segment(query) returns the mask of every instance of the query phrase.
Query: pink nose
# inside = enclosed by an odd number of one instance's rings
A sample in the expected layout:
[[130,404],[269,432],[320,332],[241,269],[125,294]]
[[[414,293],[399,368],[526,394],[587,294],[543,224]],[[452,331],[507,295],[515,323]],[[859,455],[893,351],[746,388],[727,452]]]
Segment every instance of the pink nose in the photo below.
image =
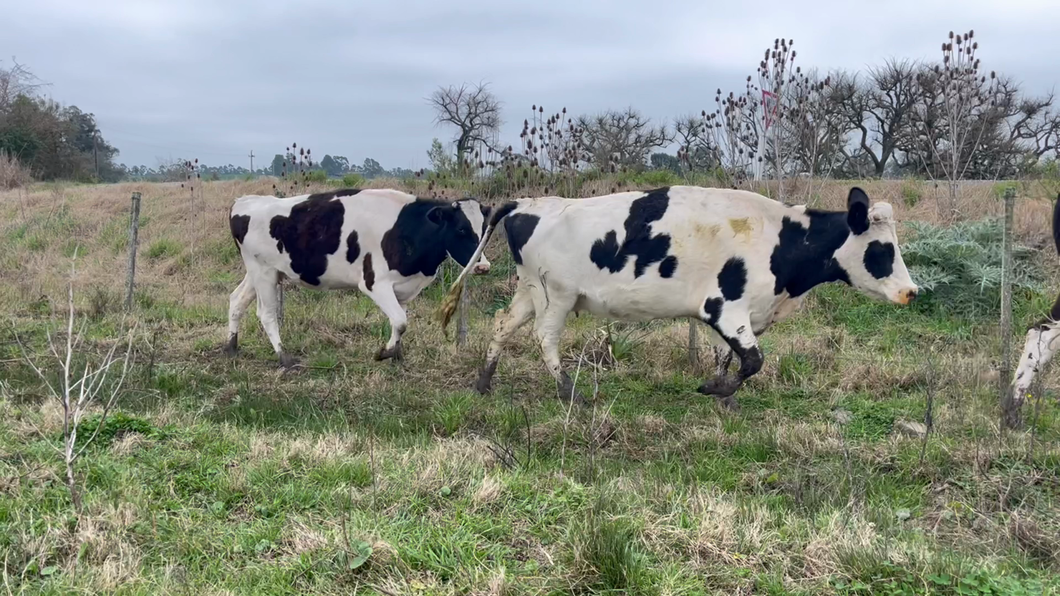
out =
[[484,274],[490,271],[490,264],[480,264],[482,263],[474,265],[476,266],[472,269],[474,274]]

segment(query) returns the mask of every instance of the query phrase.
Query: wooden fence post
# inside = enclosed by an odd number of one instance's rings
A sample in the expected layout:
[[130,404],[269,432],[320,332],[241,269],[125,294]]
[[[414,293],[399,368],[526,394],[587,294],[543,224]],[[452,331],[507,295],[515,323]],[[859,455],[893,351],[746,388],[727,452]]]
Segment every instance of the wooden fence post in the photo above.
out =
[[465,346],[467,342],[468,330],[468,317],[469,297],[466,283],[462,287],[460,296],[458,318],[456,342],[457,346]]
[[1004,194],[1004,224],[1002,274],[1001,287],[1002,291],[1001,302],[1001,362],[999,368],[999,388],[1003,419],[1003,425],[1009,428],[1017,428],[1020,424],[1020,415],[1019,408],[1022,396],[1011,395],[1008,389],[1012,374],[1011,365],[1012,323],[1012,242],[1015,194],[1015,188],[1008,187]]
[[689,318],[688,343],[688,352],[691,371],[693,374],[698,375],[701,369],[701,361],[699,349],[698,333],[697,329],[698,325],[697,319]]
[[141,192],[133,192],[131,199],[130,227],[129,232],[129,250],[125,305],[126,312],[132,309],[134,290],[134,279],[136,263],[136,256],[138,240],[138,231],[141,200]]

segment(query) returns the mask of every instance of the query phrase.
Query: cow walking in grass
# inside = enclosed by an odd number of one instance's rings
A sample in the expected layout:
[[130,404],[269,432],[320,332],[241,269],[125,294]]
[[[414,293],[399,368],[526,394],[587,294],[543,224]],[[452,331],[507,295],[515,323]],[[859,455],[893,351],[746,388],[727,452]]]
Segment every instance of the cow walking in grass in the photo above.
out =
[[[1030,327],[1026,332],[1024,349],[1010,384],[1008,398],[1013,407],[1011,412],[1017,416],[1008,422],[1013,425],[1018,423],[1018,410],[1027,396],[1036,376],[1052,359],[1057,350],[1060,337],[1060,294],[1048,314]],[[1060,196],[1059,194],[1053,208],[1052,225],[1054,244],[1059,255],[1060,253]]]
[[[547,368],[557,382],[561,395],[580,399],[560,362],[559,343],[568,312],[584,311],[617,321],[643,321],[667,318],[697,318],[708,324],[742,360],[738,373],[705,382],[698,391],[719,398],[725,406],[737,407],[733,395],[744,381],[759,371],[764,359],[756,336],[794,311],[808,291],[823,282],[842,281],[876,298],[906,305],[918,294],[899,252],[891,205],[881,202],[870,207],[868,196],[859,187],[850,190],[846,212],[830,212],[788,206],[748,191],[678,186],[645,192],[625,192],[585,199],[545,198],[515,200],[497,209],[475,254],[481,254],[495,226],[503,220],[519,283],[510,305],[496,316],[493,335],[476,388],[488,393],[503,346],[531,317]],[[464,268],[442,306],[443,325],[448,322],[468,270]]]
[[[402,357],[401,338],[407,323],[405,305],[431,283],[447,255],[466,267],[480,242],[490,210],[472,198],[453,202],[423,199],[399,191],[349,189],[281,199],[271,196],[245,196],[235,201],[230,214],[231,231],[245,266],[246,276],[230,297],[228,340],[223,351],[231,356],[237,352],[239,324],[251,302],[257,299],[257,315],[284,369],[297,363],[282,347],[278,323],[278,283],[286,278],[304,287],[323,289],[358,289],[373,300],[390,320],[391,337],[375,356],[376,360]],[[489,272],[490,262],[477,254],[473,269],[476,274]]]

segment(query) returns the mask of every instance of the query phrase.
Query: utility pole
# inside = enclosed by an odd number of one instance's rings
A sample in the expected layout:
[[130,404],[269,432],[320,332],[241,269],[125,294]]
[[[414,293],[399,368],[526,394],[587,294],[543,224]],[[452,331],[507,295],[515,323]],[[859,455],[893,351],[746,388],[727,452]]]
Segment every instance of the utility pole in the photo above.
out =
[[252,149],[249,155],[250,161],[250,171],[252,175],[254,172],[253,162],[254,156],[253,150]]
[[98,130],[93,132],[93,154],[95,166],[95,172],[96,180],[99,181],[99,168],[97,143],[98,135]]

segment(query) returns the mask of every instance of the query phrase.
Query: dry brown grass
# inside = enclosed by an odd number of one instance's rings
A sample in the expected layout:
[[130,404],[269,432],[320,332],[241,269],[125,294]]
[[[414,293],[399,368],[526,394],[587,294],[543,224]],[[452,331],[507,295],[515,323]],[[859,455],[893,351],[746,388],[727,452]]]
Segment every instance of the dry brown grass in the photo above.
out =
[[[133,192],[142,192],[141,217],[149,222],[140,229],[137,283],[185,305],[208,305],[221,308],[227,293],[198,274],[194,264],[209,258],[221,243],[231,242],[228,231],[228,213],[234,199],[247,194],[272,194],[272,180],[204,182],[201,215],[191,219],[187,191],[177,183],[128,183],[90,186],[86,185],[62,186],[37,184],[19,191],[0,191],[0,235],[9,236],[24,225],[31,229],[55,222],[65,208],[70,224],[60,235],[62,243],[51,239],[43,249],[28,249],[22,244],[0,258],[0,277],[16,281],[0,287],[0,298],[21,304],[56,294],[65,282],[65,250],[73,241],[99,247],[81,261],[74,287],[83,302],[92,287],[102,287],[120,297],[125,280],[126,251],[102,246],[101,233],[107,231],[106,241],[118,241],[127,235],[129,198]],[[902,199],[902,186],[911,183],[887,180],[858,182],[873,200],[892,203],[897,221],[919,220],[933,222],[938,220],[929,182],[918,183],[925,195],[915,207],[908,207]],[[1021,241],[1033,246],[1043,246],[1050,237],[1048,199],[1032,186],[1016,207],[1016,229]],[[1001,215],[1002,204],[995,197],[992,182],[966,182],[961,189],[962,216],[969,219]],[[814,190],[813,205],[836,210],[845,207],[846,194],[853,182],[829,181]],[[144,258],[144,253],[154,242],[165,239],[180,243],[180,253],[159,259]],[[422,194],[426,189],[420,181],[407,188],[400,180],[372,179],[366,187],[401,188]],[[453,198],[465,195],[463,191],[439,189],[436,194]],[[524,196],[535,196],[535,189],[527,189]],[[607,193],[611,188],[593,189],[589,191]],[[489,249],[496,252],[500,243],[494,242]],[[326,187],[310,187],[310,191],[324,191]],[[232,270],[242,270],[238,262]]]
[[[300,588],[335,593],[374,586],[393,593],[559,593],[577,581],[576,550],[564,534],[585,515],[586,504],[602,492],[615,494],[618,515],[635,520],[637,546],[649,554],[661,582],[671,572],[717,593],[759,593],[762,578],[782,578],[785,588],[821,592],[832,577],[852,577],[850,554],[914,563],[955,550],[985,566],[1013,560],[1013,548],[1044,569],[1060,534],[1040,502],[1023,502],[1055,481],[1055,473],[1027,467],[1031,431],[1001,437],[991,416],[989,390],[998,381],[983,337],[960,338],[938,350],[937,377],[930,379],[916,345],[881,348],[876,333],[826,321],[812,299],[790,327],[771,332],[764,371],[743,390],[748,406],[742,414],[723,412],[696,394],[687,359],[687,323],[654,325],[617,361],[599,340],[601,321],[571,317],[562,347],[573,368],[587,342],[586,359],[603,362],[601,399],[595,408],[571,414],[551,401],[554,384],[542,367],[531,329],[524,329],[505,353],[493,397],[466,396],[492,326],[491,316],[473,313],[469,348],[457,351],[430,320],[431,301],[410,304],[409,348],[403,368],[368,362],[385,318],[347,295],[312,302],[292,300],[292,343],[312,358],[335,354],[338,363],[283,376],[267,356],[245,355],[234,361],[217,359],[230,284],[215,277],[241,275],[239,262],[221,263],[216,253],[231,249],[226,210],[237,195],[271,191],[270,181],[205,183],[205,213],[195,228],[180,184],[124,184],[105,187],[31,187],[23,219],[17,193],[0,193],[0,238],[12,239],[0,262],[0,299],[18,325],[39,326],[48,318],[36,300],[56,293],[65,284],[66,239],[81,240],[91,248],[79,265],[80,307],[90,312],[92,289],[121,293],[126,255],[112,246],[125,231],[129,194],[138,189],[144,197],[141,255],[160,239],[176,241],[180,250],[157,259],[142,257],[136,278],[154,300],[175,303],[174,315],[147,308],[162,331],[156,374],[179,386],[175,397],[135,411],[157,426],[172,426],[168,439],[126,434],[99,453],[125,472],[162,475],[119,490],[136,508],[114,506],[114,493],[100,487],[88,522],[73,536],[52,518],[44,530],[30,531],[29,518],[14,510],[23,559],[73,570],[79,544],[93,548],[84,585],[103,592],[139,582],[175,587],[197,572],[165,560],[166,549],[198,550],[217,532],[248,532],[256,505],[298,494],[313,471],[335,482],[317,490],[311,507],[294,500],[284,505],[274,538],[278,553],[233,557],[222,575],[286,564],[294,577],[301,554],[311,555],[317,570],[328,570],[332,554],[345,548],[342,520],[375,551],[364,571]],[[37,438],[36,426],[54,434],[61,418],[53,405],[23,407],[40,396],[33,386],[0,380],[0,410],[10,442],[0,451],[0,471],[21,475],[0,489],[24,491],[27,504],[57,478],[47,467],[28,474],[17,450]],[[833,409],[865,407],[854,416],[923,416],[915,398],[931,382],[939,388],[927,463],[918,464],[916,439],[854,436],[830,415]],[[174,515],[187,539],[179,545],[161,544],[149,528],[158,496],[172,498],[175,475],[224,449],[216,486],[207,478]],[[425,569],[416,548],[446,549],[468,519],[475,523],[464,552],[490,552],[452,580]],[[531,466],[498,461],[492,440],[503,441],[508,410],[527,407]],[[904,205],[901,182],[861,182],[875,200],[891,201],[899,220],[936,219],[928,183],[916,208]],[[1017,211],[1022,241],[1048,238],[1048,202],[1042,197],[1022,200]],[[991,184],[968,184],[967,218],[1000,214]],[[894,523],[894,507],[922,489],[929,504],[904,526]],[[476,306],[504,295],[502,277],[471,285]],[[842,207],[850,182],[824,184],[818,202],[829,209]],[[1035,465],[1056,460],[1059,447],[1049,435],[1035,446]],[[269,350],[254,323],[247,323],[247,351]],[[527,438],[521,421],[509,441],[520,458]],[[42,246],[14,238],[24,228],[42,231]],[[210,505],[232,497],[229,519],[212,514]],[[961,499],[972,513],[951,519],[943,513]],[[500,523],[513,525],[510,534],[474,533]],[[658,587],[661,594],[691,592],[691,584]],[[162,383],[143,382],[141,392],[158,398]],[[122,536],[139,528],[139,542],[129,544]],[[256,421],[276,411],[283,424]],[[900,334],[915,344],[921,330]],[[363,465],[371,466],[371,483],[366,485]],[[261,470],[277,470],[274,478],[262,479]]]
[[9,154],[5,151],[0,150],[0,190],[6,190],[17,189],[30,183],[32,179],[31,172],[24,166],[20,162],[15,156]]

